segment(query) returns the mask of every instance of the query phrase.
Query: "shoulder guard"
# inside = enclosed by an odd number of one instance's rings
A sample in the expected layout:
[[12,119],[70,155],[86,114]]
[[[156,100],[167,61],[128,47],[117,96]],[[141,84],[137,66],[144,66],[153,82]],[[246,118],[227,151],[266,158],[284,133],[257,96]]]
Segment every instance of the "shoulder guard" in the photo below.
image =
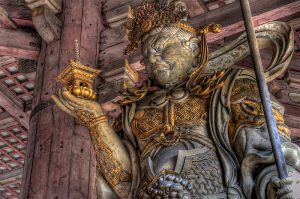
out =
[[[233,87],[231,94],[231,105],[232,118],[229,124],[229,137],[231,141],[234,140],[235,135],[238,130],[243,127],[259,127],[265,124],[265,119],[263,107],[262,105],[258,87],[255,79],[241,78],[243,79],[237,79]],[[284,108],[271,94],[271,101],[273,109],[273,113],[277,124],[279,134],[284,137],[290,139],[290,132],[286,125],[284,124],[284,120],[283,116],[284,112]]]

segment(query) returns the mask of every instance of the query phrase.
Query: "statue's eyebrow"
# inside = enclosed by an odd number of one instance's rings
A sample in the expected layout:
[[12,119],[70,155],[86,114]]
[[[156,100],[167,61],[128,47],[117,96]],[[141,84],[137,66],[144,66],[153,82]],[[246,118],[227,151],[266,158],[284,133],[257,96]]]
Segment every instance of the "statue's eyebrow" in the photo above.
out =
[[[167,36],[169,37],[164,37],[165,41],[161,42],[163,47],[164,47],[167,42],[171,39],[171,36]],[[166,39],[165,40],[165,38],[166,38]],[[159,40],[158,39],[158,41],[159,41]]]
[[163,44],[163,46],[169,41],[171,37],[169,36]]

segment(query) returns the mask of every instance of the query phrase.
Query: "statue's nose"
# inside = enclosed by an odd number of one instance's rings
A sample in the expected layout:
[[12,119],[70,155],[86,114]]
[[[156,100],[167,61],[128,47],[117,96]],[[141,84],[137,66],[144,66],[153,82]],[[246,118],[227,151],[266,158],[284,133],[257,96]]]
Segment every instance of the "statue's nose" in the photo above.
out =
[[154,64],[161,63],[162,59],[160,55],[153,55],[149,56],[148,60],[150,64]]

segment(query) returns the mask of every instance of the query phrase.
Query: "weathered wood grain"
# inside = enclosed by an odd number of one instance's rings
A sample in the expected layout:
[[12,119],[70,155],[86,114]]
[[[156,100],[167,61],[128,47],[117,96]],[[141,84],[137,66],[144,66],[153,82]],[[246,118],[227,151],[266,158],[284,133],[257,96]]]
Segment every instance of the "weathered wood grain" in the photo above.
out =
[[16,24],[9,16],[5,9],[1,6],[0,7],[0,27],[10,29],[17,29],[17,25]]
[[40,40],[29,33],[24,32],[17,30],[12,30],[0,28],[0,55],[12,56],[14,57],[26,59],[36,60],[38,57],[40,50]]
[[300,18],[295,18],[297,19],[290,20],[288,23],[292,26],[294,30],[299,30],[300,28]]
[[[21,191],[20,198],[26,198],[28,197],[31,180],[32,169],[33,165],[35,146],[36,139],[37,129],[38,114],[35,114],[30,120],[30,126],[28,139],[26,153],[26,157],[24,165],[24,172],[22,180],[22,187]],[[34,94],[33,107],[37,106],[40,102],[40,98],[42,86],[43,78],[44,61],[46,56],[46,46],[43,42],[42,46],[38,61],[37,74],[36,82],[34,90]]]
[[57,13],[61,12],[62,6],[62,0],[25,0],[25,3],[26,1],[28,7],[31,9],[37,8],[42,6],[46,6],[50,9],[51,9],[52,12],[56,14]]
[[299,128],[300,124],[300,119],[299,115],[300,107],[298,106],[291,105],[287,104],[283,104],[285,108],[285,113],[284,117],[285,119],[285,123],[290,127],[295,128]]
[[23,169],[22,168],[20,169],[16,169],[6,173],[0,174],[0,181],[2,181],[12,178],[19,176],[22,176]]
[[2,108],[3,108],[12,116],[23,126],[27,129],[29,129],[29,115],[26,113],[24,113],[24,106],[22,102],[17,98],[16,97],[5,85],[1,84],[0,85],[0,103]]
[[92,199],[97,199],[97,195],[96,182],[97,171],[96,170],[96,160],[93,146],[90,146],[91,150],[90,157],[90,162],[89,179],[89,198]]
[[60,38],[61,30],[61,22],[59,19],[51,9],[46,6],[42,6],[36,9],[40,10],[40,13],[35,15],[32,17],[32,21],[33,23],[35,28],[44,41],[46,41],[48,43],[59,39]]
[[[88,132],[86,128],[75,123],[73,118],[60,110],[57,106],[50,106],[35,114],[31,120],[31,137],[27,153],[29,154],[26,163],[26,171],[24,183],[24,189],[22,192],[22,198],[92,198],[95,193],[95,185],[90,181],[91,171],[89,170],[94,168],[94,159],[91,158],[91,146]],[[81,53],[80,54],[82,63],[96,67],[98,59],[98,25],[99,21],[98,4],[98,0],[65,0],[62,16],[63,22],[63,31],[61,36],[61,40],[44,45],[43,55],[40,56],[37,72],[37,79],[35,93],[34,106],[49,100],[51,95],[56,93],[60,86],[54,79],[68,64],[68,60],[74,58],[74,38],[78,39],[80,46]]]
[[300,138],[300,129],[298,128],[290,128],[291,134],[293,137],[297,137]]
[[125,33],[126,31],[124,26],[122,25],[121,25],[114,28],[110,28],[102,32],[101,31],[100,49],[101,50],[105,49],[109,47],[113,44],[117,44],[121,43],[125,41],[127,41],[127,37]]
[[124,5],[122,6],[117,8],[113,10],[106,13],[105,14],[105,21],[110,24],[111,23],[121,20],[127,17],[128,7],[128,5]]
[[8,14],[11,18],[22,19],[31,19],[32,13],[31,15],[31,10],[28,8],[24,2],[22,3],[17,3],[17,1],[13,0],[1,0],[0,3],[1,6],[6,10]]
[[186,2],[189,17],[192,17],[200,15],[208,11],[208,9],[202,0],[184,0],[185,4]]
[[4,111],[0,113],[0,121],[10,116],[11,115],[7,112]]
[[125,5],[130,5],[134,7],[134,6],[138,5],[142,2],[144,1],[142,0],[133,0],[135,1],[129,0],[104,0],[103,7],[103,12],[105,13],[113,10]]

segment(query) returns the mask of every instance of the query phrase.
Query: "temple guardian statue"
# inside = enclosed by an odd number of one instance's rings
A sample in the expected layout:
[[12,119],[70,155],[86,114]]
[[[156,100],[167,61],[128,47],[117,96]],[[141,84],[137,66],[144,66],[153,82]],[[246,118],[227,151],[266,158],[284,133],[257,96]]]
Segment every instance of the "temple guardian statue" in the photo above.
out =
[[[255,76],[252,71],[243,69],[229,69],[230,66],[249,55],[249,50],[246,35],[242,35],[230,44],[209,55],[205,35],[209,32],[221,32],[221,25],[213,24],[197,30],[186,23],[187,13],[185,4],[177,0],[146,2],[134,9],[130,8],[126,24],[129,44],[124,53],[129,54],[140,46],[149,80],[139,87],[126,87],[123,100],[116,102],[123,108],[122,119],[123,130],[122,135],[117,134],[109,123],[99,103],[95,101],[95,93],[90,85],[79,83],[92,76],[78,76],[75,85],[65,85],[53,99],[62,110],[78,119],[89,129],[97,160],[98,184],[98,198],[159,199],[188,199],[192,198],[207,199],[275,198],[282,199],[293,198],[293,176],[299,176],[300,168],[300,148],[290,142],[290,132],[284,122],[284,108],[275,98],[271,97],[273,112],[275,116],[283,150],[291,178],[279,181]],[[293,50],[293,32],[287,24],[279,22],[273,22],[257,27],[256,33],[260,47],[273,46],[274,54],[272,62],[265,72],[266,80],[270,81],[279,76],[286,68],[292,56]],[[76,70],[86,70],[80,66],[80,62],[75,60],[72,64]],[[94,73],[98,71],[84,71]]]

